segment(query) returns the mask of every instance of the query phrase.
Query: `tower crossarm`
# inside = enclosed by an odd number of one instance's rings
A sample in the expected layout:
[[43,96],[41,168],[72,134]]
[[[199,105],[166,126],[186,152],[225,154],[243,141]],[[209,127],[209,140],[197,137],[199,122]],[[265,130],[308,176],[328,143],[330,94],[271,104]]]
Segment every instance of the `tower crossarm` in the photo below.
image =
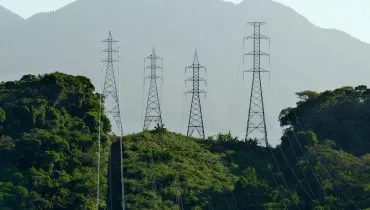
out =
[[260,51],[253,51],[251,52],[243,54],[246,56],[256,56],[254,55],[263,56],[270,56],[270,54]]
[[184,92],[187,94],[207,94],[207,92],[203,90],[196,91],[192,90]]
[[187,70],[191,70],[195,68],[198,68],[199,70],[202,69],[206,69],[208,68],[199,64],[193,64],[185,68]]
[[206,82],[207,80],[205,78],[201,77],[197,78],[195,77],[191,77],[187,79],[184,81],[189,82],[198,82],[196,81],[202,82]]
[[269,39],[271,38],[264,35],[258,34],[254,34],[249,36],[248,36],[244,38],[244,41],[252,39],[269,40],[271,40]]
[[266,73],[270,73],[270,71],[262,68],[258,69],[256,69],[252,68],[254,69],[249,69],[245,71],[243,71],[244,73],[257,72]]

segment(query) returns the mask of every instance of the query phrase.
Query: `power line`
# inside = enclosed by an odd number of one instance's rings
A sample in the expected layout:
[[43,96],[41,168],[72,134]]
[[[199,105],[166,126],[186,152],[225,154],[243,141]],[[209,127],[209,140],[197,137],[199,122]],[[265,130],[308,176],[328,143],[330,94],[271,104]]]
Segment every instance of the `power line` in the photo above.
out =
[[229,132],[231,130],[231,126],[234,121],[238,115],[239,109],[240,111],[240,106],[241,96],[239,95],[240,93],[241,92],[237,91],[240,87],[238,86],[242,83],[237,82],[240,76],[240,71],[242,67],[243,59],[244,55],[243,54],[244,50],[244,46],[242,46],[240,50],[240,57],[237,72],[235,75],[234,85],[233,89],[231,93],[231,97],[230,98],[231,102],[228,109],[228,116],[226,120],[225,121],[225,128],[227,128]]
[[110,151],[109,162],[109,190],[110,206],[109,206],[110,208],[108,209],[112,210],[113,208],[113,198],[112,194],[113,196],[112,181],[112,154]]
[[[278,171],[281,175],[283,182],[284,185],[286,189],[289,189],[289,187],[280,167],[271,147],[272,146],[267,146],[267,148],[265,149],[269,150],[272,156],[276,167],[277,167]],[[277,180],[274,173],[273,172],[271,168],[270,172],[271,171],[274,182],[277,188],[280,192],[280,196],[281,194],[281,188],[278,184]],[[297,209],[301,209],[299,205],[297,204],[295,204],[297,208]],[[271,165],[267,156],[267,162],[270,166]],[[286,205],[284,197],[283,199],[282,197],[284,205]]]
[[285,162],[289,168],[292,174],[297,181],[299,185],[300,185],[303,190],[304,193],[312,200],[313,200],[312,197],[308,191],[301,182],[298,177],[293,168],[289,162],[281,147],[279,147],[279,149],[282,155]]
[[189,91],[185,92],[188,93],[192,94],[191,107],[190,112],[187,132],[187,136],[192,136],[196,130],[201,139],[205,139],[205,136],[203,118],[201,104],[200,95],[206,93],[205,91],[200,89],[200,84],[201,82],[205,82],[207,81],[203,78],[202,78],[200,74],[200,70],[204,70],[208,69],[206,67],[199,64],[197,50],[195,50],[193,64],[185,68],[185,71],[190,70],[192,71],[192,76],[185,80],[185,82],[192,82],[192,87]]
[[157,186],[156,182],[155,169],[155,164],[153,156],[153,150],[150,150],[150,163],[152,171],[152,189],[155,194],[157,194]]
[[[313,190],[307,178],[303,169],[302,170],[302,166],[299,165],[298,167],[300,168],[303,178],[305,181],[310,191],[315,199],[318,199],[319,197]],[[299,161],[298,156],[295,151],[294,147],[293,147],[291,139],[288,133],[288,136],[287,136],[289,140],[290,144],[290,148],[292,149],[293,155],[294,155],[296,160],[297,160],[298,163]]]
[[[347,199],[348,200],[354,205],[356,209],[360,209],[357,205],[347,194],[339,185],[336,187]],[[336,182],[328,170],[323,164],[322,167],[325,172],[328,176],[330,180],[334,183]],[[306,130],[303,125],[303,124],[293,109],[293,114],[294,114],[298,124],[299,125],[301,129]],[[296,139],[302,151],[303,151],[302,146],[298,139]],[[308,152],[310,153],[309,149]],[[308,157],[307,160],[309,160]],[[324,192],[325,194],[325,191]]]
[[163,58],[157,56],[154,47],[152,50],[152,54],[144,59],[144,66],[145,64],[144,70],[150,70],[150,74],[146,78],[150,79],[150,84],[147,102],[146,111],[143,130],[147,130],[152,126],[159,124],[161,127],[163,123],[162,120],[160,101],[157,83],[157,80],[161,78],[158,74],[157,70],[163,70],[162,63],[163,65]]
[[[307,161],[308,165],[309,168],[311,173],[319,186],[322,190],[325,197],[326,195],[326,191],[325,189],[320,182],[316,173],[314,173],[311,162],[303,150],[301,143],[299,141],[298,136],[297,136],[295,131],[293,130],[292,129],[293,136],[294,134],[293,138],[297,143],[300,149],[301,154],[302,152],[302,157]],[[294,149],[292,144],[290,141],[291,148]],[[287,133],[287,134],[289,138],[289,133]]]
[[[310,161],[306,156],[298,139],[298,138],[293,130],[292,133],[294,134],[293,138],[297,143],[299,145],[300,151],[302,154],[302,158],[308,163],[308,167],[314,178],[319,186],[323,191],[324,195],[326,195],[325,189],[321,186],[320,182],[317,176],[313,171]],[[307,178],[307,177],[303,168],[299,163],[298,166],[302,174],[303,178],[307,185],[310,191],[315,199],[320,199],[320,197],[313,189]],[[299,161],[299,150],[298,153],[297,153],[293,146],[293,143],[291,138],[289,135],[289,133],[287,133],[287,139],[289,142],[290,147],[294,156],[297,161],[298,163]]]
[[[96,206],[97,210],[99,210],[100,196],[100,172],[101,154],[101,126],[102,108],[102,94],[99,94],[99,113],[98,132],[98,143],[97,162],[97,204]],[[102,68],[100,68],[100,79],[101,79],[100,83],[102,86]]]

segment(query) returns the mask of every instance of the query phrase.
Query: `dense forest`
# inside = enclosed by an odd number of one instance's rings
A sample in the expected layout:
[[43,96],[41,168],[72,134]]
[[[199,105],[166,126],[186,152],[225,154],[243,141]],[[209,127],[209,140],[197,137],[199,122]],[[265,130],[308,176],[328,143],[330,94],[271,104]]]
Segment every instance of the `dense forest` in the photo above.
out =
[[[370,209],[370,105],[370,90],[365,86],[359,86],[355,88],[347,87],[320,93],[309,91],[297,93],[299,100],[296,107],[283,110],[279,118],[284,131],[280,145],[275,148],[264,148],[254,139],[243,141],[229,134],[221,134],[201,140],[173,133],[160,125],[154,130],[123,137],[126,209],[308,209]],[[116,182],[119,171],[115,160],[119,152],[119,142],[116,137],[108,136],[111,126],[107,117],[102,113],[102,122],[99,126],[100,107],[99,102],[100,96],[95,90],[89,79],[79,76],[72,76],[59,73],[37,76],[27,75],[18,81],[0,83],[0,209],[96,209],[97,165],[97,142],[99,129],[102,135],[101,174],[102,199],[100,209],[107,209],[112,201],[114,209],[119,209],[120,184]],[[112,151],[112,190],[108,185],[109,170],[108,161],[110,150]]]
[[[96,206],[97,166],[97,148],[98,130],[102,130],[102,189],[105,194],[107,181],[106,177],[108,156],[111,142],[107,134],[111,128],[108,118],[103,115],[103,120],[99,129],[99,106],[100,95],[94,92],[94,88],[89,79],[79,76],[71,76],[59,73],[40,76],[27,75],[18,81],[12,82],[4,82],[0,84],[0,209],[92,209]],[[103,195],[102,207],[104,207],[105,200]]]

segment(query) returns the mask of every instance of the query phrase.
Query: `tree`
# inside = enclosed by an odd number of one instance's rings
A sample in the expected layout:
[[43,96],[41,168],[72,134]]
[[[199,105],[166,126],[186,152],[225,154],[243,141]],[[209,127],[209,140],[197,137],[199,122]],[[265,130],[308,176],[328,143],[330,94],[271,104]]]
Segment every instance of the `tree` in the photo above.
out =
[[[102,194],[106,194],[108,152],[111,144],[107,133],[110,129],[109,119],[103,114],[101,126],[99,128],[100,95],[94,92],[94,88],[89,79],[79,76],[73,76],[60,73],[53,73],[39,76],[27,75],[18,81],[4,83],[0,84],[0,198],[0,209],[75,209],[95,209],[95,190],[97,183],[96,158],[98,130],[102,131],[101,184]],[[102,197],[101,208],[106,206],[104,197]]]

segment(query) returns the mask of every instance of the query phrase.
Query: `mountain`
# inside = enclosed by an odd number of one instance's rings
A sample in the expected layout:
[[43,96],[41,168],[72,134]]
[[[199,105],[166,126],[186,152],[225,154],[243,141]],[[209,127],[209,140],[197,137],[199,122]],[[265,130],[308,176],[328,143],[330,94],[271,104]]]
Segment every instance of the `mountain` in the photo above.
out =
[[[198,49],[200,63],[208,68],[208,96],[202,101],[207,135],[230,130],[236,135],[245,136],[251,76],[246,74],[243,82],[243,70],[242,53],[243,37],[252,33],[252,28],[247,26],[246,22],[263,20],[269,23],[263,27],[263,33],[271,37],[271,48],[264,44],[265,50],[271,52],[271,80],[264,74],[264,87],[270,142],[277,144],[282,133],[278,121],[278,115],[283,108],[293,105],[296,99],[294,92],[307,89],[319,90],[348,85],[366,84],[370,82],[367,57],[370,53],[370,46],[340,31],[323,29],[315,26],[291,9],[280,4],[269,0],[246,0],[238,5],[217,0],[159,0],[155,1],[145,0],[79,0],[55,12],[39,14],[25,20],[20,28],[0,34],[0,63],[2,80],[17,79],[25,73],[42,73],[58,71],[83,75],[92,78],[93,83],[100,89],[100,60],[105,56],[101,52],[105,47],[100,41],[106,38],[110,29],[115,39],[121,40],[121,66],[120,83],[125,133],[131,133],[142,129],[143,80],[143,58],[151,53],[151,48],[155,47],[158,55],[164,57],[164,80],[161,89],[162,106],[164,122],[171,130],[185,132],[190,100],[188,96],[185,100],[184,67],[192,63],[194,50]],[[247,45],[245,51],[250,51],[250,45]]]
[[[19,27],[19,23],[20,25],[24,20],[24,19],[12,12],[5,8],[1,6],[0,7],[0,29],[4,32],[3,30],[9,30]],[[8,31],[4,31],[6,32]]]

